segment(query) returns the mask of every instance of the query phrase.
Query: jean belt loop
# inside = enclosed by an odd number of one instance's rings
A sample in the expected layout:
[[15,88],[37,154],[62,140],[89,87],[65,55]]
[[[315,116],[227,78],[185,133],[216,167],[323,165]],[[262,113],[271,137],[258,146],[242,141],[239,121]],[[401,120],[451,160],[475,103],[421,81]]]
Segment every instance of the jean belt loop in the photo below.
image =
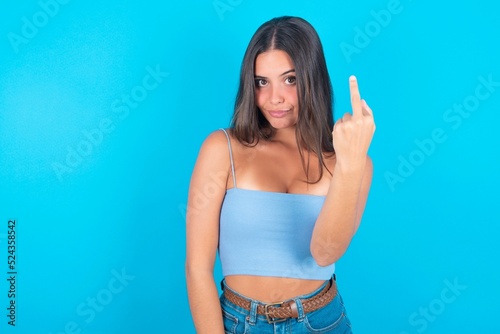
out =
[[298,316],[297,320],[299,321],[297,322],[302,322],[304,320],[305,316],[305,314],[303,306],[301,301],[300,298],[294,298],[293,300],[295,303],[297,310]]
[[225,283],[223,278],[220,282],[221,291],[224,291]]
[[257,316],[257,312],[258,302],[251,300],[250,310],[249,317],[249,324],[251,325],[255,325]]

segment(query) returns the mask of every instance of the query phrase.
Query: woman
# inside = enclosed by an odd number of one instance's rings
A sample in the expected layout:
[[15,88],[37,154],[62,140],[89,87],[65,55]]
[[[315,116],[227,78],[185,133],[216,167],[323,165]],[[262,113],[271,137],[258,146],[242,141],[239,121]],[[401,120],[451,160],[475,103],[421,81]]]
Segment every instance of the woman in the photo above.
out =
[[[335,281],[334,264],[345,252],[360,223],[370,187],[373,167],[367,153],[375,128],[372,112],[365,101],[360,98],[356,77],[349,78],[353,114],[347,113],[333,125],[332,89],[320,40],[314,28],[305,20],[295,17],[279,17],[264,23],[254,34],[245,53],[231,129],[214,131],[203,143],[192,176],[188,198],[186,275],[191,312],[198,333],[351,333],[351,326]],[[217,250],[220,255],[224,279],[221,285],[223,292],[219,298],[213,275],[213,268]]]

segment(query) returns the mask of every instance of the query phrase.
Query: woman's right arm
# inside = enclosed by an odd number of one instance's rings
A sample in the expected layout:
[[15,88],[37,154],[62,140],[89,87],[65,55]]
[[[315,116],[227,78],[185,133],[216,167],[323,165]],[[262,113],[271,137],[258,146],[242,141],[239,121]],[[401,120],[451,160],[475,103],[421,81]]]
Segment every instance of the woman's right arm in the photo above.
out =
[[197,333],[224,334],[221,310],[218,293],[213,276],[213,270],[217,250],[219,233],[219,218],[221,206],[226,190],[230,167],[227,139],[222,131],[216,131],[208,136],[201,148],[192,174],[188,197],[188,205],[186,219],[186,276],[189,301],[191,312]]

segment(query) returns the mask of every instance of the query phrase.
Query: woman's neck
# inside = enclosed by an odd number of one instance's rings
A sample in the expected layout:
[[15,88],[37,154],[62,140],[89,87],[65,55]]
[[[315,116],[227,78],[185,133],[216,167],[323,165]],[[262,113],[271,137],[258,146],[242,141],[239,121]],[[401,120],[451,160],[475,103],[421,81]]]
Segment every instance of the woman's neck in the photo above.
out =
[[290,128],[276,129],[276,130],[273,137],[271,139],[272,142],[278,142],[289,147],[297,147],[296,136],[296,128],[294,127],[288,127]]

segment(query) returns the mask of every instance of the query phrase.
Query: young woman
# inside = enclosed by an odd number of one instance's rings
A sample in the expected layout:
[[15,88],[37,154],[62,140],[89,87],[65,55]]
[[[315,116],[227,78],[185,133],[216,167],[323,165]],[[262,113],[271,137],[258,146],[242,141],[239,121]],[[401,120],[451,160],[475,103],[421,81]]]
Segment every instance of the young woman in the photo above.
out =
[[[230,129],[213,131],[203,143],[192,175],[188,199],[186,276],[191,311],[197,333],[351,333],[351,326],[335,281],[335,262],[344,254],[361,221],[372,178],[372,163],[367,154],[375,129],[372,111],[360,96],[355,76],[349,78],[352,112],[345,114],[333,124],[333,94],[321,43],[315,29],[305,20],[295,17],[279,17],[264,23],[252,37],[242,63],[239,88]],[[213,268],[217,250],[220,256],[224,279],[221,283],[223,293],[219,297],[213,275]]]

